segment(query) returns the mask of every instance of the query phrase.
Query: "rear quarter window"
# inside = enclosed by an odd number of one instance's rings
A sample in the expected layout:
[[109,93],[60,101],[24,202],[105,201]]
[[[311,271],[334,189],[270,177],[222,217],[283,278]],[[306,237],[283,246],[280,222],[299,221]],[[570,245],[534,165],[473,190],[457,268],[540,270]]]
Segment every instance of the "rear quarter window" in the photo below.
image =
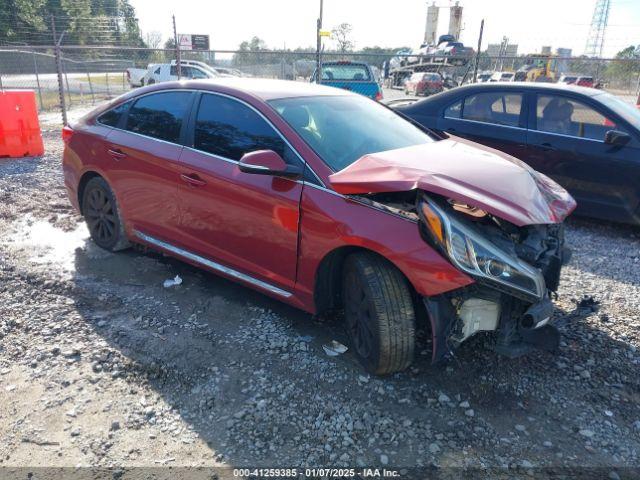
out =
[[460,100],[447,107],[444,112],[444,117],[446,118],[450,118],[459,119],[461,115],[462,105],[462,100]]
[[132,103],[132,101],[128,101],[121,104],[107,111],[101,115],[97,118],[97,122],[103,125],[114,127],[118,126],[118,124],[123,115],[124,115]]

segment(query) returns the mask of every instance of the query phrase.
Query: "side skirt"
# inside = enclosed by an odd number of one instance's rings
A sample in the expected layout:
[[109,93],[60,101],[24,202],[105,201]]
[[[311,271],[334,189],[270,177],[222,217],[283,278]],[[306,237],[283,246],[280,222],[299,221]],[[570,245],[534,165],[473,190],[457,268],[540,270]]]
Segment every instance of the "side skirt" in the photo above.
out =
[[207,267],[207,268],[225,275],[237,280],[247,283],[278,296],[285,298],[291,297],[292,293],[238,271],[232,269],[201,256],[178,247],[134,229],[134,234],[143,241],[175,255]]

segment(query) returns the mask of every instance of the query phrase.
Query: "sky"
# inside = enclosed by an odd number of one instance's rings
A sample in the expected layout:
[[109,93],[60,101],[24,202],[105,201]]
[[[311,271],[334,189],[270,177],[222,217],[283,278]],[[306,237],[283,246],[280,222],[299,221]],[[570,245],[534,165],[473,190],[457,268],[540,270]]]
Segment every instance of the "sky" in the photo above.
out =
[[[271,48],[315,47],[316,20],[319,12],[319,0],[129,0],[136,10],[143,33],[159,31],[165,41],[172,33],[171,15],[175,13],[178,33],[209,34],[211,49],[235,50],[242,41],[258,35]],[[476,48],[481,20],[485,19],[483,49],[490,43],[499,43],[504,35],[511,42],[519,45],[519,53],[537,53],[543,45],[571,48],[575,56],[583,53],[596,0],[459,0],[463,9],[463,29],[460,40]],[[424,35],[427,6],[433,0],[324,0],[323,29],[329,30],[345,21],[353,26],[352,37],[357,49],[367,46],[398,47],[403,46],[419,47]],[[640,0],[612,0],[603,56],[610,57],[627,46],[640,44]],[[447,7],[440,10],[438,34],[447,33],[449,12]],[[435,3],[444,8],[454,3],[448,0],[440,0]],[[325,40],[326,48],[335,48],[333,40]]]

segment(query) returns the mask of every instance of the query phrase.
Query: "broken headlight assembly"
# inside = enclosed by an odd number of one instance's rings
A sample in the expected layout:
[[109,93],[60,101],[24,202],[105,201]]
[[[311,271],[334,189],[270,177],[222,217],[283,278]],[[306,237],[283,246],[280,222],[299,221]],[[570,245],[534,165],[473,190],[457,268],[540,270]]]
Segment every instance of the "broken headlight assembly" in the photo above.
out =
[[544,297],[546,288],[544,278],[539,270],[504,251],[488,240],[471,226],[465,224],[447,213],[430,199],[424,197],[418,206],[418,211],[423,221],[426,232],[432,242],[449,258],[451,262],[461,270],[475,278],[479,282],[527,299],[532,302],[536,302]]

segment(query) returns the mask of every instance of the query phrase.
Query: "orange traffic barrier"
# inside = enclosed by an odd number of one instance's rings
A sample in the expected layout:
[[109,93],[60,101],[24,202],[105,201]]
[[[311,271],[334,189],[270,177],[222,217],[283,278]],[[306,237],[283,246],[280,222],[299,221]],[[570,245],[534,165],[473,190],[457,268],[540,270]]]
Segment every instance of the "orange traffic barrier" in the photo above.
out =
[[43,155],[44,151],[36,106],[35,92],[31,90],[0,90],[0,157],[18,157]]

